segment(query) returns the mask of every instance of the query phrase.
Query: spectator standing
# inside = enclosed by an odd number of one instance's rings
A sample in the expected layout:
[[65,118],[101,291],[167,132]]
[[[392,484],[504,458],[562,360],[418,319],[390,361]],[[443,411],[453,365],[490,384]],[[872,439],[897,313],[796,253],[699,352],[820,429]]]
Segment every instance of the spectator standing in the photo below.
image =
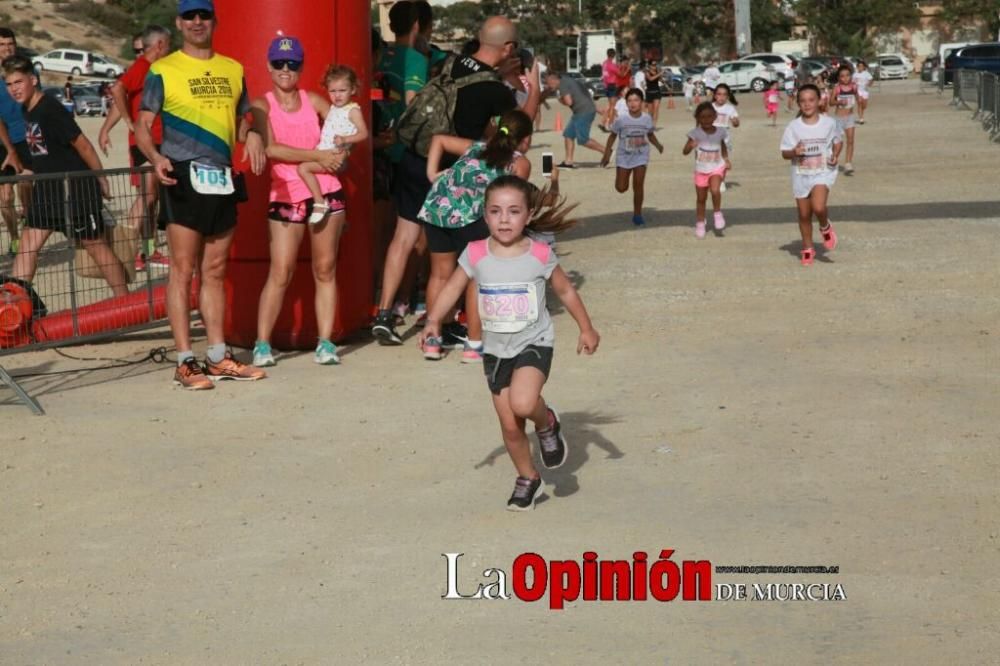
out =
[[[377,69],[381,78],[385,97],[382,104],[383,122],[395,133],[398,121],[410,103],[428,81],[428,60],[415,47],[420,34],[419,11],[415,3],[403,0],[394,4],[389,13],[390,27],[395,37],[394,42],[385,45]],[[387,308],[392,308],[397,291],[409,296],[417,268],[426,254],[426,241],[418,224],[404,222],[401,213],[401,198],[411,199],[413,195],[408,195],[410,177],[402,164],[405,148],[401,141],[395,140],[383,151],[390,164],[392,201],[396,210],[395,227],[384,258],[380,296],[380,301],[388,300]],[[402,257],[399,263],[390,264],[388,258],[397,255]],[[410,260],[415,251],[417,261]],[[405,313],[406,305],[401,305],[400,310]]]
[[[0,85],[0,152],[0,171],[5,176],[13,176],[30,167],[30,154],[26,140],[24,119],[21,107],[11,96],[5,85]],[[15,208],[15,199],[14,186],[10,184],[0,185],[0,211],[10,237],[9,255],[13,256],[17,254],[18,244],[18,219],[25,208],[30,196],[30,184],[24,183],[19,188],[21,212]],[[15,55],[17,46],[15,34],[8,28],[0,28],[0,61]]]
[[[110,131],[122,119],[128,128],[129,160],[131,168],[138,168],[149,162],[136,143],[135,126],[140,110],[140,104],[147,76],[153,63],[168,55],[170,47],[170,30],[157,25],[150,25],[140,34],[138,42],[133,44],[137,57],[135,61],[111,87],[110,93],[114,103],[99,133],[99,146],[106,157],[111,146]],[[132,226],[138,227],[143,220],[149,219],[149,213],[157,201],[159,189],[155,173],[148,173],[143,176],[145,182],[142,188],[144,195],[137,198],[129,212]],[[144,270],[147,263],[165,267],[170,261],[156,249],[156,228],[143,229],[147,245],[140,249],[135,259],[136,270]],[[157,115],[151,129],[151,134],[157,150],[162,143],[162,122]],[[139,188],[139,176],[133,175],[133,186]]]
[[[270,343],[271,335],[280,311],[286,291],[296,268],[298,251],[303,239],[308,235],[311,248],[311,260],[315,286],[315,304],[318,338],[314,361],[322,365],[339,364],[340,360],[332,336],[337,295],[336,268],[339,240],[345,225],[345,196],[341,183],[334,173],[343,163],[347,152],[318,149],[321,133],[318,118],[326,119],[331,112],[331,101],[318,94],[301,90],[298,85],[305,54],[300,41],[292,36],[279,36],[272,41],[267,53],[272,89],[252,104],[268,119],[259,125],[266,136],[267,154],[270,159],[271,185],[268,212],[268,228],[270,240],[270,266],[267,280],[260,296],[253,362],[255,366],[272,366],[275,362]],[[313,174],[327,212],[317,224],[307,224],[316,202],[310,190],[299,176],[297,164],[312,163],[324,168],[324,173]]]
[[[152,64],[144,88],[136,131],[137,145],[153,166],[164,189],[162,219],[166,224],[171,260],[167,289],[168,316],[177,352],[177,367],[173,382],[187,390],[213,389],[213,380],[258,380],[267,376],[263,370],[238,362],[226,348],[223,327],[226,302],[224,278],[237,218],[237,194],[232,171],[232,153],[237,140],[245,142],[245,156],[254,174],[262,174],[266,160],[263,139],[246,118],[250,110],[242,64],[214,52],[213,35],[218,24],[212,0],[180,0],[176,25],[184,40],[181,49]],[[190,337],[190,292],[196,270],[200,281],[199,305],[208,343],[206,368],[195,360]],[[158,114],[164,118],[163,144],[157,150],[151,128]]]

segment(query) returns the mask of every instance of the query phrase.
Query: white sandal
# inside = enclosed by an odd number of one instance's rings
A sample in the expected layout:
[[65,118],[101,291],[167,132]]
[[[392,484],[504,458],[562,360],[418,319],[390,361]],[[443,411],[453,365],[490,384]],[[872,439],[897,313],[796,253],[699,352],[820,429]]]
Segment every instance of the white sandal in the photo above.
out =
[[314,203],[311,214],[308,219],[309,224],[315,225],[323,221],[331,212],[329,207],[324,203]]

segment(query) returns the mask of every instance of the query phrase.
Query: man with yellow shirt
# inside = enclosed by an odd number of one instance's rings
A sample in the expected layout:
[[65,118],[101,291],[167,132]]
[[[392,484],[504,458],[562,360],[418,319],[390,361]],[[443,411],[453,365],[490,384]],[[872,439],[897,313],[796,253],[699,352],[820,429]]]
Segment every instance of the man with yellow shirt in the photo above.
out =
[[[223,281],[236,222],[237,193],[232,170],[232,151],[237,140],[245,143],[245,154],[255,175],[264,172],[265,152],[263,141],[246,117],[250,110],[242,64],[213,51],[212,41],[217,19],[212,0],[180,0],[176,25],[184,40],[180,50],[153,63],[147,76],[135,130],[137,146],[149,160],[164,190],[161,222],[165,222],[171,259],[167,291],[167,312],[177,351],[177,367],[173,383],[189,390],[213,389],[213,379],[255,380],[267,377],[264,371],[237,361],[226,348],[223,331],[225,304]],[[189,297],[193,276],[197,272],[200,282],[199,307],[206,330],[208,350],[204,369],[194,357],[190,337]],[[158,114],[163,126],[163,143],[158,150],[149,131]]]

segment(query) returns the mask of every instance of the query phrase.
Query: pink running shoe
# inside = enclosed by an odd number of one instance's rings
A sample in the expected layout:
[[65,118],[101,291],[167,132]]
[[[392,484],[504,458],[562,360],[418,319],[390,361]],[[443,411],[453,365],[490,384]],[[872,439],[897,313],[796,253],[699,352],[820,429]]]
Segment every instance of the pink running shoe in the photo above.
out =
[[700,239],[705,237],[706,231],[706,223],[704,220],[696,221],[695,229],[695,233],[696,237]]
[[834,250],[837,246],[838,242],[838,238],[829,220],[826,229],[820,228],[820,232],[822,236],[824,247],[829,251]]
[[722,211],[714,211],[714,225],[716,230],[723,230],[726,226],[726,222],[724,217]]
[[813,265],[814,260],[815,256],[815,250],[812,248],[806,248],[801,251],[801,264],[804,266],[809,266]]

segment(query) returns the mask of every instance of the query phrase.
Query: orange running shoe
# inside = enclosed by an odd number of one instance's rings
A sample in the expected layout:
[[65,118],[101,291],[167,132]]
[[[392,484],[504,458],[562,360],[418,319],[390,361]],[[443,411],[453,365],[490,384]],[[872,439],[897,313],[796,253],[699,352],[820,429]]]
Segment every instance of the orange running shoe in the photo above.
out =
[[214,388],[214,384],[206,376],[200,364],[193,358],[190,358],[177,367],[173,380],[174,384],[180,386],[186,390],[209,390]]
[[267,374],[264,370],[239,362],[232,355],[228,350],[223,358],[218,364],[207,360],[205,374],[211,380],[215,381],[224,380],[253,381],[266,378]]

